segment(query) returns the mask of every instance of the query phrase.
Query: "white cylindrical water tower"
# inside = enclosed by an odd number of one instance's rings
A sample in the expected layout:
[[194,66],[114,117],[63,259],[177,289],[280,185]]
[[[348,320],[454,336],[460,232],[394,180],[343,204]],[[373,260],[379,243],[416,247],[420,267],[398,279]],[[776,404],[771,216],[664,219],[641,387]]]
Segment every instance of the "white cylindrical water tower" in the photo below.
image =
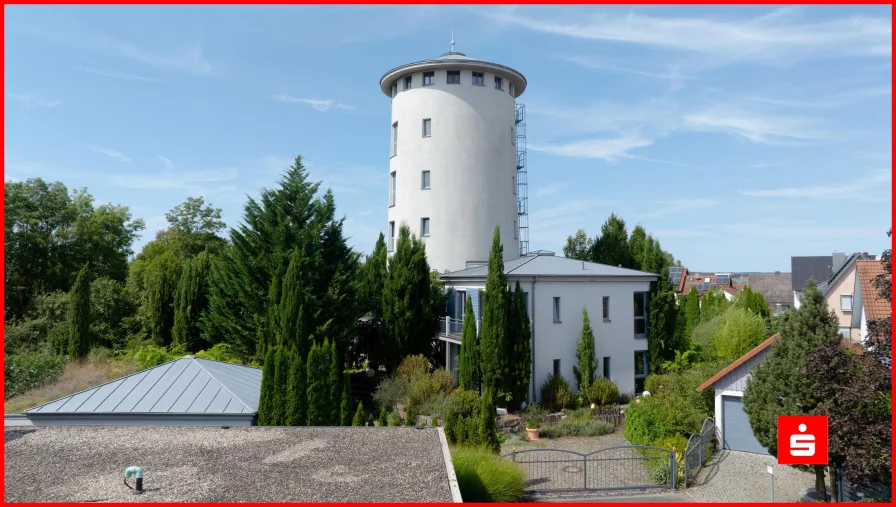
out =
[[400,226],[406,223],[413,234],[423,238],[430,266],[440,272],[460,270],[488,260],[495,225],[499,225],[505,260],[517,258],[520,252],[517,168],[518,164],[515,99],[524,92],[527,82],[520,72],[505,66],[471,58],[454,50],[452,40],[452,51],[435,58],[397,67],[387,72],[380,80],[381,90],[392,99],[387,239],[390,252],[394,249]]

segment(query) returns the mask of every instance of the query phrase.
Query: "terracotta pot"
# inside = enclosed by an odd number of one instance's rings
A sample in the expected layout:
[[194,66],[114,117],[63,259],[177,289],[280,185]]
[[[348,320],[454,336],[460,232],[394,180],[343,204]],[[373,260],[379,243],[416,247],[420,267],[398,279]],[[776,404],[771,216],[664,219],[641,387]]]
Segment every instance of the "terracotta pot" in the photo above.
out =
[[539,440],[540,429],[538,428],[528,428],[526,429],[527,433],[527,436],[529,441]]

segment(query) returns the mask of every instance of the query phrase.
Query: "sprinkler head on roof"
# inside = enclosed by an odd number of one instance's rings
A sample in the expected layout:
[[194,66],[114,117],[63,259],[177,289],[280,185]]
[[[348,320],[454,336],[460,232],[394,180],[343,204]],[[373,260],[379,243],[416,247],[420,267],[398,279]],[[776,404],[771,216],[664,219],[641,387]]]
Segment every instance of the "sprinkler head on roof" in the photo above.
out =
[[[134,491],[134,494],[141,494],[144,492],[143,487],[143,468],[136,466],[131,466],[126,469],[124,475],[124,482],[126,486]],[[134,476],[136,483],[134,488],[130,486],[127,481],[131,476]]]

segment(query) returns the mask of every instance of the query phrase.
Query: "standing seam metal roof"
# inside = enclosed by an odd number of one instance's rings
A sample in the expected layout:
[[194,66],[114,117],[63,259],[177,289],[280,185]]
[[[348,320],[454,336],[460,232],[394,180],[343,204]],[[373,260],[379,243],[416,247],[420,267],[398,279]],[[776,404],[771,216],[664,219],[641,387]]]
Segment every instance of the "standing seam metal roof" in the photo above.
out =
[[262,373],[260,369],[188,356],[178,359],[75,394],[70,395],[27,410],[24,414],[125,414],[129,413],[182,414],[254,414],[258,409]]
[[[567,258],[545,255],[539,255],[528,257],[522,257],[504,262],[504,271],[506,275],[523,276],[599,276],[622,277],[636,277],[643,276],[658,277],[657,274]],[[486,277],[488,273],[488,265],[442,274],[441,278],[469,278]]]

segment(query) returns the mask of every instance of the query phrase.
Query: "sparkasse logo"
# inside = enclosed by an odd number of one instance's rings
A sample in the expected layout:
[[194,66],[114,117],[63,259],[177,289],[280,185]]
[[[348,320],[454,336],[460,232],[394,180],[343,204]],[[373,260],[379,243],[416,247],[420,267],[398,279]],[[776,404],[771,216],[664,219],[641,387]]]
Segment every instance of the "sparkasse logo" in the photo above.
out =
[[778,416],[778,464],[785,465],[828,465],[828,416]]

